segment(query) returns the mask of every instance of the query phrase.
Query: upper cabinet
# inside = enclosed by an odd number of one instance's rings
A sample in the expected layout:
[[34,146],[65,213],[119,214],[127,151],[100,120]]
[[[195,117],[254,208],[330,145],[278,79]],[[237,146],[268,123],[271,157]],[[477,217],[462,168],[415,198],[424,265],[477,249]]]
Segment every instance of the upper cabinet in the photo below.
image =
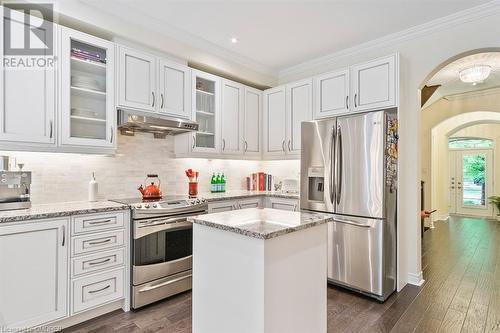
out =
[[118,87],[118,106],[145,111],[154,112],[158,112],[187,119],[191,118],[191,105],[190,101],[191,95],[190,89],[191,83],[190,68],[184,65],[125,47],[120,46],[118,60],[119,64]]
[[222,82],[221,125],[222,146],[221,150],[223,154],[241,154],[243,151],[243,124],[244,110],[244,86],[239,83],[223,79]]
[[398,55],[392,55],[390,56],[378,59],[362,64],[351,66],[351,93],[354,111],[364,111],[397,106],[398,86]]
[[114,147],[116,142],[116,122],[114,102],[114,44],[110,42],[70,29],[61,27],[60,32],[61,58],[60,85],[61,98],[60,119],[60,139],[61,145],[87,146],[98,147]]
[[265,157],[288,156],[294,158],[300,157],[301,145],[300,139],[301,131],[301,122],[304,121],[312,120],[313,116],[312,107],[312,79],[307,79],[264,91],[264,148],[263,153]]
[[159,90],[159,103],[158,108],[159,112],[185,118],[191,118],[191,108],[190,101],[191,93],[190,89],[191,85],[191,76],[190,69],[187,67],[164,59],[160,59],[159,62],[160,69],[159,74],[159,82],[158,86]]
[[329,117],[348,112],[349,110],[349,71],[346,69],[344,70],[332,72],[320,75],[314,78],[314,90],[315,106],[314,115],[315,119]]
[[193,70],[192,75],[193,95],[192,99],[193,117],[195,121],[199,123],[199,130],[192,134],[192,152],[215,153],[221,152],[219,143],[220,137],[220,91],[221,79],[214,75],[195,70]]
[[287,142],[286,146],[287,150],[287,154],[291,154],[300,155],[301,149],[301,122],[312,120],[313,116],[312,107],[312,79],[307,79],[293,83],[286,86],[287,100]]
[[[0,141],[1,149],[12,149],[10,145],[19,143],[50,147],[55,146],[56,140],[56,88],[57,58],[52,64],[38,68],[24,68],[20,65],[14,66],[12,62],[7,61],[4,51],[3,33],[0,33],[0,52],[2,69],[0,73]],[[24,40],[23,32],[25,31],[24,21],[17,21],[13,14],[12,19],[0,17],[0,21],[6,20],[1,24],[10,25],[12,33],[17,33],[19,40]],[[50,40],[57,41],[57,29],[52,29],[52,33],[44,30],[43,26],[32,26],[28,28],[44,41]],[[42,57],[48,60],[54,59],[50,53]],[[53,42],[54,56],[57,52],[57,43]]]
[[127,48],[123,47],[119,47],[119,75],[118,100],[120,106],[134,108],[149,111],[156,111],[156,84],[157,62],[156,57]]
[[262,123],[262,91],[248,87],[245,87],[244,104],[243,131],[244,140],[243,141],[243,146],[244,154],[248,156],[260,156],[261,151]]
[[286,89],[284,85],[264,91],[264,101],[263,107],[264,121],[264,145],[263,154],[266,156],[281,156],[285,154],[286,150],[285,146],[286,142],[286,123],[287,119],[286,112]]

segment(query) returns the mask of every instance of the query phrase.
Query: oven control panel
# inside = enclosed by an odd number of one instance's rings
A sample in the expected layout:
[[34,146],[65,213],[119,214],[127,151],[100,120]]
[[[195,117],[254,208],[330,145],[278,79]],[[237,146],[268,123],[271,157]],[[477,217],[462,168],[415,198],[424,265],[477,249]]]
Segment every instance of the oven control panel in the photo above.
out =
[[197,205],[206,204],[206,199],[200,198],[194,198],[190,199],[186,199],[167,201],[149,202],[145,202],[134,204],[132,207],[137,210],[160,209],[176,209],[180,208],[196,206]]

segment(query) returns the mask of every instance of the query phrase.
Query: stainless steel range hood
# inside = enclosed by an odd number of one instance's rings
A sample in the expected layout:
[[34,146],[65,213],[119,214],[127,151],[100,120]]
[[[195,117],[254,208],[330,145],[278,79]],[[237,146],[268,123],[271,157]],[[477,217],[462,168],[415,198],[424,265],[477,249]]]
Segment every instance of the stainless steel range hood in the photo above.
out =
[[196,122],[190,120],[182,119],[164,115],[138,111],[125,109],[118,109],[118,127],[122,135],[127,135],[132,136],[136,132],[145,132],[152,133],[155,138],[164,138],[168,135],[174,135],[187,132],[197,131],[199,126]]

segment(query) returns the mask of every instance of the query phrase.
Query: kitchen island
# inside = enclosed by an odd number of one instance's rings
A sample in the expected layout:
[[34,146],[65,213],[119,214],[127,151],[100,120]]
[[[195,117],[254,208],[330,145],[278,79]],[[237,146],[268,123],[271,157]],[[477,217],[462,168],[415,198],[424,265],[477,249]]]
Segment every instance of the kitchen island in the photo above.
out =
[[288,332],[326,332],[327,328],[327,222],[333,220],[329,214],[284,211],[272,209],[251,208],[241,210],[203,215],[193,218],[193,317],[192,328],[194,333],[257,332],[273,333]]

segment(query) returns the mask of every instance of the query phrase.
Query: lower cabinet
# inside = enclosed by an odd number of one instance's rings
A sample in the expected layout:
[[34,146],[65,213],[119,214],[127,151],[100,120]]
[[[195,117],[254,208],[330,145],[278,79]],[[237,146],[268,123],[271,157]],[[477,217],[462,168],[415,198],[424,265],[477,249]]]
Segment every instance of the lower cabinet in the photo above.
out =
[[58,219],[39,222],[0,226],[0,265],[1,269],[0,280],[0,328],[11,330],[27,328],[61,319],[68,315],[67,298],[67,284],[69,272],[68,268],[69,224],[69,219]]
[[[128,309],[128,277],[127,270],[129,258],[127,241],[128,223],[121,223],[130,219],[128,210],[101,214],[91,214],[60,218],[16,223],[0,226],[0,330],[18,331],[52,323],[64,325],[65,320],[72,316],[91,310],[116,301],[123,300],[123,307]],[[69,322],[75,323],[72,317]]]
[[266,198],[266,208],[278,209],[283,210],[294,211],[298,211],[299,209],[299,200],[297,199],[277,198],[275,197],[270,197]]
[[246,198],[238,200],[226,200],[209,203],[208,208],[208,213],[214,213],[235,210],[239,209],[254,208],[262,207],[269,208],[293,211],[299,211],[299,200],[297,199],[282,198],[270,197],[263,197],[259,197],[251,198]]

